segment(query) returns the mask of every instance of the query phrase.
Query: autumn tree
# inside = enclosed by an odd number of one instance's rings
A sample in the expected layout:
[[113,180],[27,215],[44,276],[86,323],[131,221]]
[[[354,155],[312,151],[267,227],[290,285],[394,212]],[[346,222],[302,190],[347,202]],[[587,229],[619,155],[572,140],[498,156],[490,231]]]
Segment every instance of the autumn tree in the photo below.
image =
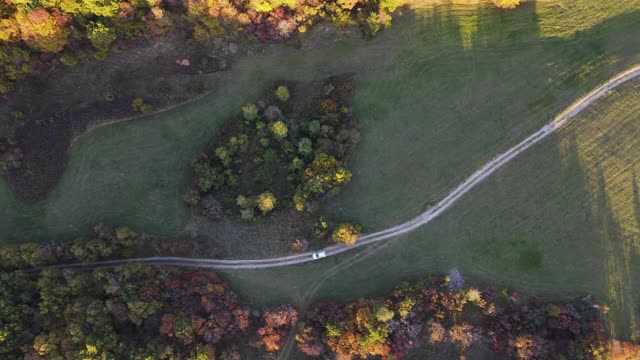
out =
[[332,234],[332,238],[335,242],[344,244],[349,246],[355,244],[360,235],[361,228],[359,226],[347,223],[343,223],[336,226]]
[[256,200],[258,207],[262,212],[264,214],[265,214],[271,211],[275,208],[277,202],[276,198],[273,194],[273,193],[267,191],[262,193],[258,195]]
[[517,7],[521,2],[523,0],[493,0],[494,4],[499,8],[508,9],[513,9]]
[[55,53],[61,51],[66,44],[70,32],[66,25],[68,20],[64,15],[57,13],[53,16],[49,11],[41,8],[27,12],[20,10],[15,13],[15,20],[19,27],[20,38],[33,49],[45,52]]
[[284,139],[287,135],[288,131],[287,125],[284,122],[280,121],[276,121],[269,124],[269,128],[274,135],[276,139],[280,140]]

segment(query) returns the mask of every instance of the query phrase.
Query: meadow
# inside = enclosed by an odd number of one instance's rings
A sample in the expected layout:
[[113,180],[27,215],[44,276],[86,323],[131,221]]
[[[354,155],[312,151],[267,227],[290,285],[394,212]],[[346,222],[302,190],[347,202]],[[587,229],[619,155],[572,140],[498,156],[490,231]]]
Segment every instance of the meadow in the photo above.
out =
[[[189,222],[190,212],[181,199],[190,179],[188,162],[242,104],[256,98],[265,86],[277,79],[312,79],[345,72],[357,72],[354,111],[362,127],[362,139],[352,161],[354,179],[341,195],[326,204],[324,211],[338,220],[356,221],[368,231],[384,228],[415,215],[446,193],[448,189],[493,155],[519,141],[589,89],[638,60],[640,22],[633,10],[639,9],[640,1],[617,2],[613,5],[596,5],[596,1],[529,2],[514,11],[499,11],[487,4],[460,3],[434,6],[418,3],[413,10],[405,10],[388,30],[369,42],[353,36],[322,43],[306,51],[295,51],[289,46],[275,47],[263,54],[244,59],[223,75],[223,86],[204,98],[163,113],[96,129],[79,139],[71,148],[67,169],[60,182],[44,201],[24,204],[15,199],[4,182],[0,183],[0,202],[5,209],[0,224],[0,238],[13,239],[74,236],[85,232],[97,222],[125,223],[139,229],[168,236],[181,232]],[[602,18],[603,12],[613,14],[611,19]]]
[[[354,112],[361,125],[361,141],[352,159],[353,179],[344,191],[321,208],[333,219],[360,223],[369,232],[402,222],[424,210],[485,162],[533,132],[575,100],[606,79],[640,61],[640,1],[565,0],[529,2],[512,11],[498,11],[489,4],[464,1],[438,5],[418,3],[395,18],[393,25],[369,42],[352,35],[320,43],[298,51],[285,44],[236,62],[222,77],[223,86],[198,101],[158,114],[98,128],[79,138],[72,147],[64,177],[45,200],[30,204],[17,201],[4,182],[0,183],[0,240],[68,238],[87,233],[95,223],[127,224],[136,229],[169,237],[184,232],[207,235],[212,242],[227,240],[223,235],[202,231],[192,222],[188,206],[180,199],[190,180],[189,162],[242,105],[255,99],[268,84],[277,79],[307,80],[347,72],[356,72]],[[634,272],[637,267],[637,227],[635,213],[634,137],[639,104],[634,101],[638,88],[634,83],[601,102],[564,131],[531,150],[474,191],[439,220],[403,238],[313,264],[269,271],[229,273],[235,287],[252,302],[294,301],[301,306],[316,298],[333,297],[344,300],[383,292],[399,281],[445,271],[457,265],[473,282],[511,286],[525,292],[556,296],[590,292],[612,307],[610,319],[617,336],[638,337]],[[276,225],[273,231],[243,239],[243,247],[255,250],[283,234]],[[247,255],[240,251],[230,257]]]

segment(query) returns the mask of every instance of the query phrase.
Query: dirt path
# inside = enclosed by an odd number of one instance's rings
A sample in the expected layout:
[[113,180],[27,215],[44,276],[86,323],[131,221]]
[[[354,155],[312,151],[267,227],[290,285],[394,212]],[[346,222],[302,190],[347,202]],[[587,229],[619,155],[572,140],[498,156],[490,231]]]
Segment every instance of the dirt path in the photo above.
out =
[[[402,224],[374,233],[362,236],[356,244],[351,246],[335,245],[323,249],[328,257],[410,232],[430,222],[452,206],[460,198],[517,156],[567,124],[577,115],[590,105],[605,95],[611,90],[635,78],[640,76],[640,64],[612,78],[577,101],[554,119],[539,130],[516,145],[485,164],[478,170],[450,192],[445,198],[416,217]],[[133,262],[140,262],[157,265],[192,267],[218,269],[256,269],[286,266],[313,261],[312,257],[313,251],[300,254],[275,258],[251,260],[230,260],[169,257],[159,257],[137,258],[102,261],[86,264],[67,264],[50,266],[57,268],[78,269],[120,265]]]

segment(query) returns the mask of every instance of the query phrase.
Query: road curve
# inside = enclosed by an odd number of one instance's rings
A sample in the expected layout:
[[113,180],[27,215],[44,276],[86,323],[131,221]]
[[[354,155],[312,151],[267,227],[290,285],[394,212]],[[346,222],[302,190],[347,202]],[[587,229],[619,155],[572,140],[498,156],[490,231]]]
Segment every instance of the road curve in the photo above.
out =
[[[454,189],[439,202],[411,220],[384,230],[362,236],[355,245],[349,246],[338,244],[323,249],[329,257],[367,245],[410,232],[432,221],[453,205],[457,200],[518,155],[567,124],[577,115],[611,90],[635,78],[640,76],[640,64],[615,76],[574,103],[563,112],[539,130],[505,152],[499,155],[484,165]],[[288,266],[313,261],[312,257],[313,251],[289,256],[265,259],[247,260],[206,259],[175,257],[153,257],[98,261],[84,264],[63,264],[50,266],[46,268],[79,269],[89,269],[98,267],[115,266],[136,262],[158,265],[222,269],[257,269]],[[43,268],[35,268],[30,271],[37,271]]]

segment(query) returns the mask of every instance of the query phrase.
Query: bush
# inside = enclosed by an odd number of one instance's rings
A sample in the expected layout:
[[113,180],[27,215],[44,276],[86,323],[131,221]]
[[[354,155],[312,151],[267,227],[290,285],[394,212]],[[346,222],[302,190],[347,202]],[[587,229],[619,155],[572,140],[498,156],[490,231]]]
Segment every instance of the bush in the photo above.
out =
[[141,112],[146,115],[150,114],[153,110],[152,106],[144,102],[144,100],[140,98],[137,98],[132,101],[131,107],[132,106],[133,111],[137,112]]
[[71,67],[75,66],[79,63],[79,59],[78,58],[74,53],[69,51],[65,51],[60,58],[60,61],[65,65]]
[[115,99],[115,95],[113,93],[109,92],[105,92],[103,96],[106,101],[109,102],[113,102]]

